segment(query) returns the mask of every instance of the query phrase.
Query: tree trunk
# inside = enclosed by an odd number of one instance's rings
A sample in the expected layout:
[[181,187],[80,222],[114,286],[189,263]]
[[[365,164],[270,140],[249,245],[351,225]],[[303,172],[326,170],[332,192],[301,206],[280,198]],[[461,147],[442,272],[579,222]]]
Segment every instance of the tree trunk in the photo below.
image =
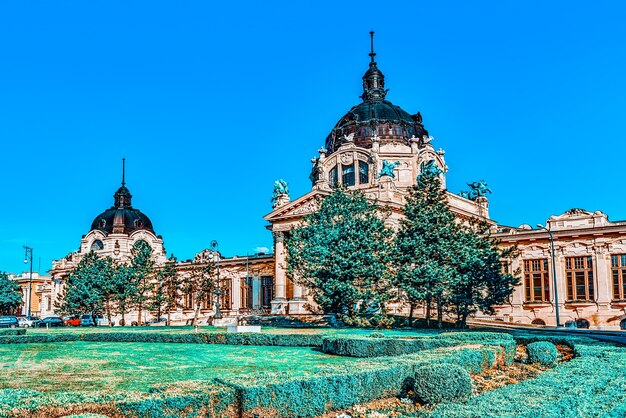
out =
[[138,308],[137,326],[141,326],[141,319],[142,307],[142,303],[139,303]]
[[443,306],[440,298],[438,298],[437,303],[437,319],[438,327],[440,330],[443,326]]
[[109,324],[111,326],[112,323],[111,318],[111,314],[110,301],[107,299],[105,306],[106,306],[106,313]]
[[171,318],[171,311],[168,307],[167,312],[167,320],[166,325],[168,326],[172,325],[170,324]]
[[196,307],[192,324],[194,327],[196,324],[199,313],[199,311],[201,306],[201,302],[199,299],[196,303]]
[[410,311],[409,313],[408,324],[410,328],[412,326],[414,311],[415,305],[412,303],[410,303]]
[[430,324],[431,316],[431,298],[427,298],[426,303],[426,312],[425,317],[426,315],[426,327],[429,328],[430,328],[431,322]]

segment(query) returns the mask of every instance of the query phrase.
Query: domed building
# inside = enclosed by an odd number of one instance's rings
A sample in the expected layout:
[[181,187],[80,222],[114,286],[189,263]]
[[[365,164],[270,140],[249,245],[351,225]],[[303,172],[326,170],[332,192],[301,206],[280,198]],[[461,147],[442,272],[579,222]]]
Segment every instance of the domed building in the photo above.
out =
[[53,280],[52,299],[56,301],[56,295],[60,294],[66,278],[83,257],[91,251],[95,251],[99,256],[110,257],[117,262],[125,263],[130,260],[132,246],[140,241],[146,242],[152,250],[152,255],[156,265],[160,265],[166,261],[166,255],[162,237],[156,235],[151,222],[147,215],[132,206],[132,196],[125,183],[125,163],[123,159],[122,178],[121,185],[114,194],[113,206],[103,212],[94,218],[88,233],[82,237],[78,251],[72,252],[60,260],[54,260],[52,269],[50,273]]
[[[391,215],[387,220],[393,228],[399,224],[409,188],[415,184],[417,176],[426,168],[438,170],[443,188],[445,188],[445,176],[448,170],[442,149],[434,150],[433,139],[424,126],[420,111],[413,115],[387,100],[388,91],[385,85],[385,78],[375,59],[372,31],[369,67],[362,78],[363,91],[362,102],[351,108],[337,123],[326,138],[324,147],[319,150],[319,156],[313,159],[311,173],[312,191],[292,202],[286,193],[275,196],[274,210],[265,217],[274,236],[275,270],[275,298],[272,311],[277,314],[285,313],[296,314],[306,313],[306,290],[291,282],[286,275],[286,256],[284,246],[284,236],[308,214],[317,210],[319,198],[329,195],[334,187],[339,186],[361,190],[367,198],[391,209]],[[452,210],[459,219],[478,219],[494,224],[489,218],[487,197],[481,196],[473,199],[447,192],[448,202]]]

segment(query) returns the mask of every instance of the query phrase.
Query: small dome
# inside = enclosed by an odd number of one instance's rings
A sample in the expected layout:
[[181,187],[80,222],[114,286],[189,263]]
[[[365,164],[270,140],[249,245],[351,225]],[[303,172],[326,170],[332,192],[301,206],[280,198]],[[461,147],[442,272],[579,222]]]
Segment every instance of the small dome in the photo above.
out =
[[91,230],[99,230],[105,232],[106,234],[117,233],[129,234],[137,230],[146,230],[154,233],[151,221],[148,217],[139,210],[132,207],[132,196],[125,184],[125,159],[123,159],[122,183],[120,188],[114,193],[114,205],[109,209],[97,216],[92,223]]
[[139,210],[131,207],[121,208],[112,207],[96,217],[92,223],[91,230],[99,230],[108,234],[115,233],[120,233],[129,234],[137,230],[146,230],[154,233],[151,221],[148,217]]

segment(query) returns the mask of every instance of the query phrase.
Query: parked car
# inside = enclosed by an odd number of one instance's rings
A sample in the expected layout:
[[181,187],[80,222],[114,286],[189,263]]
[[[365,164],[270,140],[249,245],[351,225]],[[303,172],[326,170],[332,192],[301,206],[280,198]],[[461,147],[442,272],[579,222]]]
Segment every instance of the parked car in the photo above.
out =
[[27,328],[33,326],[33,320],[28,319],[26,316],[18,316],[17,318],[19,325],[19,327]]
[[0,328],[16,328],[20,325],[16,316],[0,316]]
[[150,326],[160,325],[164,326],[167,322],[167,318],[165,317],[162,317],[158,318],[154,318],[149,320],[144,323],[146,325],[152,325]]
[[110,324],[108,320],[104,315],[100,314],[94,314],[96,315],[88,314],[83,314],[80,319],[80,326],[109,326]]
[[67,316],[63,318],[64,322],[66,326],[73,326],[75,327],[80,326],[81,320],[80,316],[76,315],[72,315],[74,316]]
[[50,316],[37,321],[33,321],[33,327],[38,328],[61,327],[65,326],[63,319],[59,317],[54,316]]

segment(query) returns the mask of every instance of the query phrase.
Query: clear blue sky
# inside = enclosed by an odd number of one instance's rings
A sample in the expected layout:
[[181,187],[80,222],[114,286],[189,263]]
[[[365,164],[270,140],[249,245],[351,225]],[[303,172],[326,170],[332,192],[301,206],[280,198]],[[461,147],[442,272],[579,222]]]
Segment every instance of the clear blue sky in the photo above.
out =
[[80,1],[46,2],[6,0],[0,3],[0,172],[0,271],[19,272],[24,268],[22,244],[33,246],[43,272],[51,268],[51,261],[77,249],[95,216],[113,204],[113,194],[120,184],[120,157],[127,157],[127,182],[135,205],[152,219],[156,232],[163,236],[167,251],[185,260],[217,239],[224,255],[245,254],[260,246],[273,246],[262,216],[269,212],[273,180],[287,179],[294,199],[310,190],[310,161],[337,120],[361,99],[361,77],[368,66],[369,30],[376,30],[377,60],[390,90],[387,98],[410,113],[420,111],[437,147],[446,149],[449,189],[458,192],[469,180],[486,179],[493,191],[490,200],[491,217],[507,225],[535,224],[573,207],[606,211],[612,220],[626,219],[624,183],[626,88],[626,10],[623,2],[530,1],[508,2],[279,2],[132,1]]

